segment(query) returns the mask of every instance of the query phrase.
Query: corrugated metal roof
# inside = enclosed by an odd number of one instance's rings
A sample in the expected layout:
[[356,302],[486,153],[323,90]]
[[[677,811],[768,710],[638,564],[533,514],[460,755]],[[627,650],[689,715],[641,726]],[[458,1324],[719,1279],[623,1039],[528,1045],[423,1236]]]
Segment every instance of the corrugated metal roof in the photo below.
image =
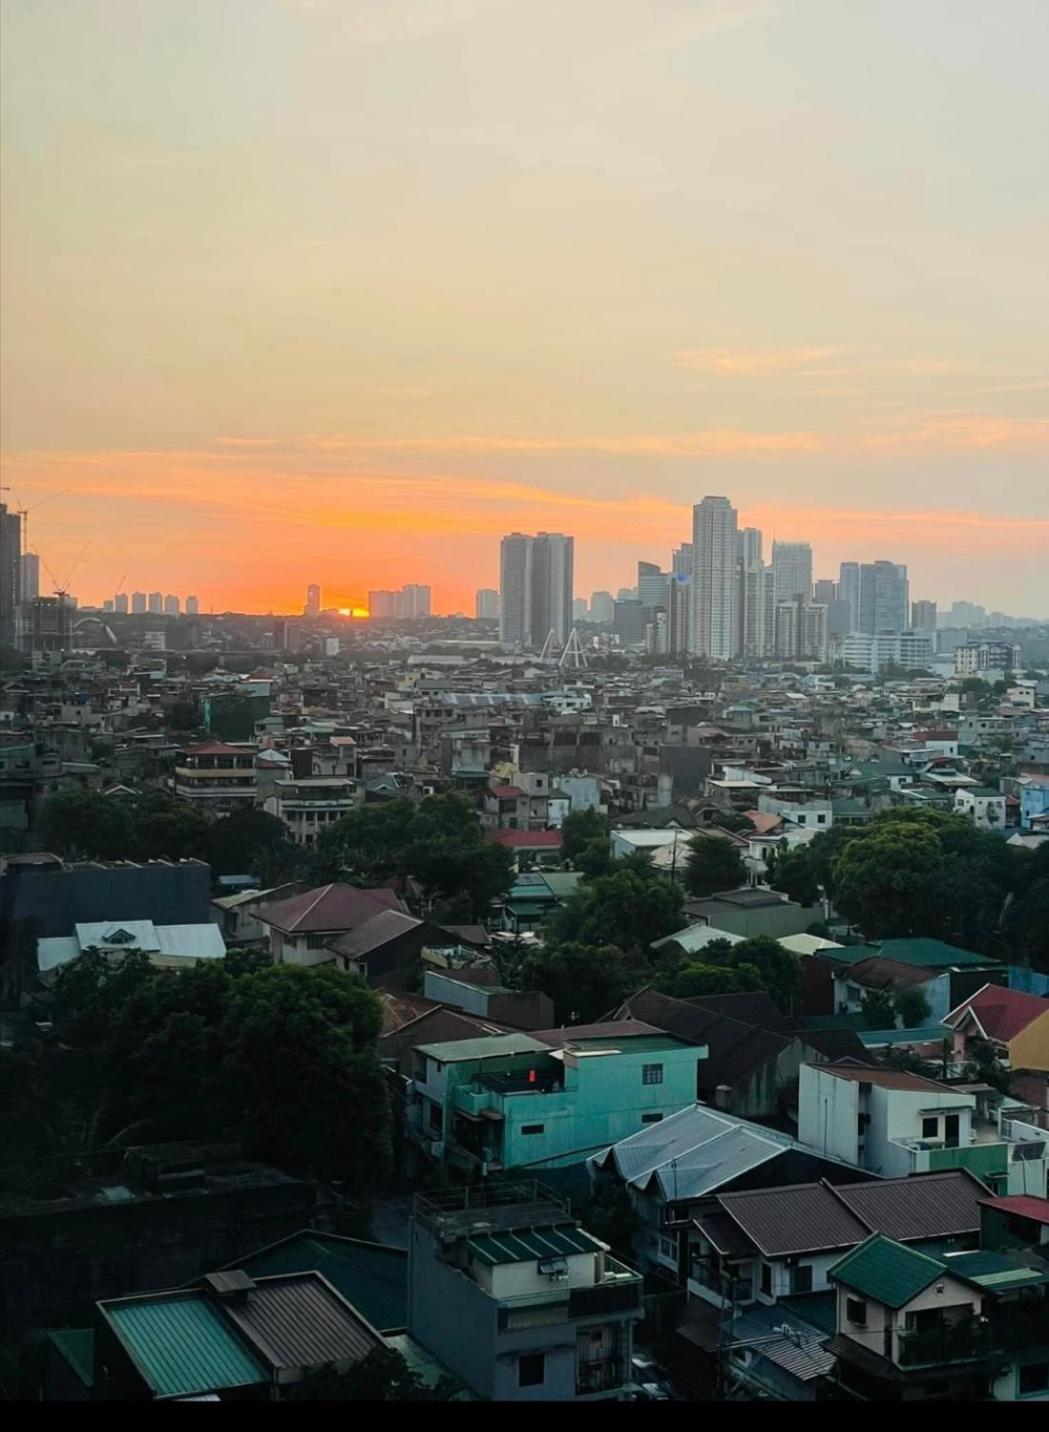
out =
[[245,1298],[224,1303],[223,1310],[276,1369],[325,1366],[337,1362],[360,1360],[375,1348],[383,1346],[382,1338],[316,1271],[260,1279],[255,1290]]
[[787,1321],[779,1308],[756,1307],[731,1323],[731,1337],[733,1341],[770,1337],[779,1326],[788,1326],[795,1337],[784,1335],[773,1341],[764,1342],[752,1349],[755,1356],[767,1359],[790,1375],[804,1382],[828,1376],[834,1368],[835,1358],[822,1347],[827,1335],[823,1330],[811,1327],[794,1316]]
[[263,1363],[227,1323],[204,1294],[197,1292],[98,1305],[155,1395],[164,1398],[269,1382],[269,1372]]
[[836,1197],[871,1230],[900,1241],[945,1237],[978,1232],[981,1225],[980,1204],[988,1192],[983,1184],[966,1170],[950,1170],[934,1174],[916,1175],[906,1178],[838,1186],[834,1190]]
[[904,1306],[935,1281],[946,1276],[943,1263],[878,1234],[848,1253],[828,1270],[828,1277],[888,1307],[896,1309]]
[[570,1225],[565,1226],[478,1236],[469,1239],[467,1245],[474,1256],[489,1266],[515,1262],[532,1261],[601,1251],[602,1246],[582,1230]]
[[417,1046],[418,1052],[441,1063],[471,1061],[494,1057],[503,1057],[514,1054],[540,1053],[549,1054],[549,1046],[523,1033],[506,1034]]
[[830,1188],[819,1182],[775,1188],[723,1194],[718,1199],[719,1204],[763,1254],[770,1257],[854,1246],[868,1238],[870,1229],[841,1203]]
[[285,1273],[318,1272],[377,1329],[384,1332],[407,1326],[407,1254],[405,1250],[309,1231],[305,1231],[239,1261],[237,1266],[256,1278]]
[[161,955],[197,958],[223,958],[227,950],[218,924],[209,922],[204,924],[167,925],[155,927]]

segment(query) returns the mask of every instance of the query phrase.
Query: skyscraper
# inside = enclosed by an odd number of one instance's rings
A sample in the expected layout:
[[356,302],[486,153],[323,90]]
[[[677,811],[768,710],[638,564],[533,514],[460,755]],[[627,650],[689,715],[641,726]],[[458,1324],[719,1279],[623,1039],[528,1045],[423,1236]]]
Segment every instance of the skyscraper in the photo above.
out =
[[821,579],[814,582],[813,599],[818,604],[828,605],[837,598],[837,584],[831,579]]
[[667,605],[667,582],[668,574],[662,571],[657,564],[646,562],[638,562],[638,598],[646,610],[653,611],[659,609],[665,610]]
[[928,600],[919,600],[911,603],[911,628],[918,631],[935,631],[937,627],[937,602]]
[[431,589],[428,585],[412,584],[407,584],[402,587],[403,603],[403,616],[408,617],[428,617],[431,613]]
[[856,562],[845,562],[840,564],[838,590],[838,598],[848,606],[848,632],[853,633],[860,632],[860,564]]
[[147,601],[146,594],[141,592],[135,592],[132,594],[131,605],[132,614],[145,614],[147,607]]
[[37,598],[40,594],[39,586],[40,558],[36,553],[27,552],[22,555],[21,562],[21,602],[28,602]]
[[9,511],[6,503],[0,503],[0,644],[14,647],[16,634],[15,624],[16,610],[22,598],[21,515]]
[[180,610],[180,600],[177,595],[167,594],[164,600],[164,611],[166,615],[178,615]]
[[737,512],[724,496],[706,496],[693,510],[692,627],[690,637],[690,649],[693,654],[717,660],[730,660],[735,654],[736,639],[737,571]]
[[762,554],[763,536],[760,530],[748,527],[738,533],[738,583],[736,617],[736,653],[759,655],[754,645],[754,632],[757,615],[754,605],[759,599],[760,585],[756,576],[763,568]]
[[792,601],[799,597],[808,603],[812,595],[812,549],[808,543],[774,541],[772,547],[772,565],[776,575],[777,602]]
[[127,593],[117,593],[114,598],[114,611],[118,614],[127,614],[129,609],[129,599]]
[[507,645],[522,646],[530,644],[532,638],[531,627],[533,538],[520,533],[512,533],[502,538],[500,553],[500,640]]
[[475,618],[481,620],[491,620],[498,619],[500,610],[499,591],[492,589],[478,589],[475,598]]
[[185,609],[187,615],[199,615],[199,604],[198,597],[193,595],[186,596]]
[[532,570],[532,642],[541,647],[551,633],[558,646],[564,646],[572,629],[574,539],[563,534],[539,532],[534,540]]
[[149,593],[148,604],[148,610],[150,614],[163,614],[163,594],[159,592]]
[[857,630],[874,634],[885,632],[899,632],[907,629],[909,613],[909,591],[906,567],[883,559],[870,564],[861,564],[859,583],[859,617]]
[[602,590],[592,592],[590,603],[590,615],[591,621],[597,624],[611,624],[614,617],[615,600],[610,592]]
[[308,617],[318,617],[321,607],[321,587],[317,584],[309,584],[307,590],[307,599],[304,614]]

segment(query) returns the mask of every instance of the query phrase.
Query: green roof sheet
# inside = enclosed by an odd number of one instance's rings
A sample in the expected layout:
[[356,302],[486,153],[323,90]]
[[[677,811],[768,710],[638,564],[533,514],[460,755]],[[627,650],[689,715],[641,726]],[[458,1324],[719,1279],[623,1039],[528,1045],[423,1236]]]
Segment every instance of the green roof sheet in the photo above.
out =
[[911,937],[907,938],[883,940],[876,952],[887,958],[903,963],[930,968],[953,966],[976,966],[1001,963],[996,960],[969,950],[962,949],[932,938]]
[[440,1063],[474,1061],[517,1054],[549,1053],[549,1047],[525,1034],[516,1032],[511,1034],[486,1036],[470,1039],[437,1043],[418,1046],[418,1052]]
[[571,1225],[541,1229],[476,1236],[468,1240],[468,1248],[481,1262],[490,1266],[515,1262],[538,1260],[600,1251],[602,1246],[583,1231]]
[[269,1382],[269,1374],[264,1364],[221,1318],[202,1293],[187,1293],[142,1300],[98,1305],[157,1398],[167,1398]]
[[235,1266],[255,1278],[286,1273],[320,1272],[344,1298],[381,1332],[404,1328],[407,1323],[407,1254],[405,1250],[309,1231],[289,1238],[238,1261]]
[[1049,1282],[1049,1265],[1039,1258],[1029,1258],[1022,1253],[1013,1254],[989,1250],[978,1250],[944,1256],[943,1263],[948,1272],[989,1291],[1001,1291],[1016,1287],[1041,1285]]
[[95,1336],[93,1330],[67,1329],[47,1330],[46,1336],[73,1370],[85,1386],[89,1388],[94,1385],[94,1346]]
[[846,1255],[828,1270],[829,1277],[884,1305],[895,1309],[904,1306],[938,1278],[943,1278],[945,1271],[943,1264],[881,1235],[875,1235]]

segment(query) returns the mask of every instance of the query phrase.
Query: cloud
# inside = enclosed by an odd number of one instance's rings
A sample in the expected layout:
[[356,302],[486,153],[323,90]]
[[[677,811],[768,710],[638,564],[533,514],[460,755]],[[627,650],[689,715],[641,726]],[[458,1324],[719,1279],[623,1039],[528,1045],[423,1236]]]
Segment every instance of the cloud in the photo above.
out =
[[843,351],[835,346],[753,349],[711,348],[679,350],[673,355],[677,366],[695,371],[741,376],[747,376],[803,370],[813,363],[839,354]]
[[304,19],[324,26],[327,34],[338,43],[349,46],[374,46],[403,43],[469,24],[509,6],[514,0],[284,0],[285,9]]

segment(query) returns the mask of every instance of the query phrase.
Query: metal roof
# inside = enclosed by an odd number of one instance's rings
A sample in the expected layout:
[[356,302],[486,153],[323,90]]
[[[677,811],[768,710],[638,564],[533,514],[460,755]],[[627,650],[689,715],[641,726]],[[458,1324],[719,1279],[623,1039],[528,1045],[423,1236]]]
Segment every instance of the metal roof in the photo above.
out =
[[794,1336],[784,1335],[775,1340],[765,1341],[751,1350],[755,1356],[766,1359],[800,1381],[807,1382],[830,1375],[835,1365],[835,1357],[822,1346],[826,1339],[825,1331],[809,1326],[793,1315],[786,1321],[779,1308],[757,1305],[731,1324],[731,1336],[733,1341],[768,1337],[781,1326],[789,1327]]
[[549,1046],[523,1033],[510,1034],[438,1043],[417,1046],[418,1052],[440,1063],[472,1061],[518,1054],[540,1053],[549,1055]]
[[601,1251],[603,1246],[582,1230],[569,1224],[557,1227],[475,1236],[468,1239],[467,1246],[477,1259],[488,1266],[517,1262],[532,1261]]
[[283,1273],[318,1272],[375,1327],[384,1332],[407,1326],[407,1252],[401,1249],[308,1230],[299,1233],[239,1260],[236,1266],[256,1278]]
[[942,1263],[877,1233],[846,1255],[828,1270],[828,1277],[886,1306],[896,1309],[904,1306],[935,1281],[944,1277],[946,1271]]
[[223,1303],[223,1312],[238,1326],[273,1367],[280,1369],[315,1367],[346,1361],[358,1361],[384,1343],[379,1333],[316,1271],[261,1279],[247,1297]]
[[142,1299],[99,1304],[100,1310],[156,1397],[165,1398],[269,1382],[269,1372],[261,1359],[228,1324],[203,1292],[189,1292]]
[[830,1187],[819,1182],[719,1195],[719,1204],[763,1254],[770,1257],[855,1246],[869,1236],[870,1229],[842,1204]]
[[867,1228],[899,1241],[907,1241],[953,1236],[978,1232],[981,1226],[980,1207],[988,1192],[979,1179],[965,1170],[958,1169],[897,1179],[835,1186],[834,1194]]

